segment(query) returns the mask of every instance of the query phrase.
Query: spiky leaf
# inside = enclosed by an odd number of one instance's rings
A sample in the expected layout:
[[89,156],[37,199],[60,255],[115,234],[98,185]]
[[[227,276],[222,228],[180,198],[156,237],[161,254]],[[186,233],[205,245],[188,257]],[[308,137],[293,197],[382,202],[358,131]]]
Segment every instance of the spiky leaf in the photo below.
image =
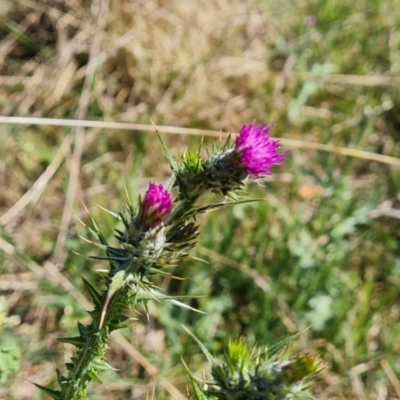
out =
[[99,383],[102,383],[102,381],[95,371],[92,369],[93,370],[89,370],[87,374],[90,378],[90,379]]
[[189,376],[194,392],[194,396],[196,400],[208,400],[208,398],[201,390],[197,382],[193,376],[189,372]]
[[173,172],[176,172],[178,169],[178,165],[172,156],[167,147],[161,136],[157,130],[156,128],[156,131],[158,138],[160,141],[171,168]]
[[93,364],[93,368],[94,367],[96,371],[105,371],[114,370],[114,368],[108,364],[105,360],[101,359],[96,359]]
[[58,341],[65,343],[71,344],[79,348],[81,348],[85,343],[85,339],[80,336],[76,336],[78,337],[73,337],[59,338]]
[[203,353],[206,357],[209,363],[212,365],[216,364],[216,360],[211,354],[202,342],[187,328],[183,325],[182,326],[191,337],[197,342]]
[[88,291],[90,296],[96,307],[101,308],[102,304],[101,296],[96,290],[86,279],[82,277],[82,280],[85,286]]
[[270,359],[278,354],[286,347],[295,340],[297,339],[297,338],[301,333],[302,332],[295,334],[290,336],[279,342],[268,348],[266,352],[268,359]]
[[53,398],[55,400],[61,400],[61,392],[59,391],[53,390],[41,385],[34,383],[34,385],[40,389],[42,391]]

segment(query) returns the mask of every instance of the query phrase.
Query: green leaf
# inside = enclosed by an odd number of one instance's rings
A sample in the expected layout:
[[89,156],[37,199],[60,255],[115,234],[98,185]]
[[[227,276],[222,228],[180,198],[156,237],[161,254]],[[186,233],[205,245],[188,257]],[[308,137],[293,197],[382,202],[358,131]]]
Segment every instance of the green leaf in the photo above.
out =
[[93,228],[88,227],[88,230],[96,236],[97,236],[100,241],[103,245],[108,245],[108,243],[102,234],[99,228],[96,223],[92,217],[90,217],[91,225],[92,223]]
[[130,262],[131,261],[131,257],[117,257],[99,256],[90,256],[91,259],[101,260],[111,262],[116,262],[119,264],[126,264]]
[[117,330],[126,328],[130,326],[130,324],[124,323],[117,323],[109,322],[108,324],[109,332],[111,332]]
[[60,400],[61,398],[61,392],[59,391],[53,390],[41,385],[34,383],[34,385],[40,389],[40,390],[44,392],[50,396],[55,400]]
[[188,305],[178,301],[175,299],[166,299],[164,300],[168,301],[173,304],[179,307],[189,309],[189,310],[203,314],[207,314],[205,312],[198,310]]
[[101,308],[102,304],[101,296],[96,290],[86,279],[82,277],[82,280],[85,286],[88,291],[91,298],[95,305],[96,306],[99,308]]
[[310,324],[313,330],[318,331],[323,330],[327,323],[329,319],[333,317],[333,300],[331,296],[321,294],[316,296],[309,300],[309,304],[312,309],[305,313],[306,322]]
[[195,399],[198,400],[208,400],[207,396],[202,392],[197,382],[190,372],[189,375],[189,377],[191,381],[193,387]]
[[172,175],[172,176],[168,178],[164,184],[165,189],[171,191],[173,188],[175,184],[176,180],[176,176],[174,175]]
[[191,381],[194,391],[195,399],[198,400],[207,400],[207,398],[206,396],[200,388],[195,378],[182,358],[182,361]]
[[102,381],[95,371],[93,370],[89,370],[87,374],[90,378],[92,380],[99,383],[102,383]]
[[131,319],[131,318],[127,316],[122,314],[123,315],[117,314],[119,315],[115,315],[115,318],[112,317],[108,320],[114,323],[119,323],[124,322]]
[[78,337],[71,337],[59,338],[58,341],[64,343],[68,343],[80,348],[86,343],[85,339],[80,336],[76,336]]
[[297,339],[297,338],[302,332],[295,334],[288,337],[268,348],[266,352],[268,359],[270,359],[275,356],[279,353],[286,347],[295,340]]
[[66,363],[65,364],[65,365],[68,371],[72,371],[74,367],[74,364],[70,362]]
[[122,329],[130,326],[132,324],[128,323],[124,323],[126,322],[124,321],[131,320],[131,318],[127,316],[123,315],[117,315],[113,318],[112,316],[108,321],[108,325],[110,332],[114,331],[115,330]]
[[58,368],[56,368],[57,378],[58,381],[61,386],[62,386],[66,383],[68,382],[68,378],[63,375]]
[[[19,370],[20,368],[21,350],[17,341],[14,337],[0,330],[0,332],[3,336],[0,335],[0,386],[6,384],[9,375]],[[1,321],[1,314],[0,319]]]
[[183,325],[181,325],[186,331],[198,344],[202,351],[206,357],[209,363],[212,365],[216,364],[216,359],[210,354],[208,350],[202,342],[187,328]]
[[79,332],[82,338],[86,338],[88,334],[88,331],[87,326],[83,325],[82,323],[78,322],[78,324],[77,324]]
[[154,298],[161,300],[167,301],[177,306],[191,310],[200,313],[205,314],[205,313],[190,306],[177,300],[178,299],[192,299],[199,296],[182,295],[184,296],[169,296],[162,293],[154,289],[148,289],[148,292],[140,291],[137,295],[137,301],[143,301],[154,300]]
[[157,135],[160,141],[171,168],[174,173],[178,171],[178,166],[177,162],[173,159],[172,155],[169,151],[165,143],[159,133],[157,129],[155,127]]
[[355,232],[357,225],[360,225],[368,223],[370,219],[370,211],[374,208],[374,204],[370,203],[358,209],[350,216],[346,218],[334,227],[331,232],[332,237],[336,238],[340,238]]
[[203,207],[197,209],[197,213],[203,213],[215,210],[225,206],[230,206],[234,205],[241,204],[256,202],[260,202],[267,201],[266,199],[262,198],[252,198],[250,199],[241,199],[233,201],[218,203],[211,205]]
[[97,358],[93,363],[93,365],[96,371],[103,371],[116,370],[111,366],[107,363],[107,362],[102,359]]

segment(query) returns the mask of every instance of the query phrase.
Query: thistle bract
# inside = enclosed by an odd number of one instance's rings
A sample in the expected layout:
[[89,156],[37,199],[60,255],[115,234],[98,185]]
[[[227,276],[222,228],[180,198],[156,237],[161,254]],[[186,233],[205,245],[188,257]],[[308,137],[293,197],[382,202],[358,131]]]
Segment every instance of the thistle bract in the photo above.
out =
[[273,125],[265,126],[267,125],[257,126],[254,122],[249,125],[244,125],[241,130],[235,144],[235,151],[238,156],[240,163],[245,170],[247,174],[254,178],[256,178],[263,174],[268,175],[272,174],[271,169],[274,165],[281,165],[285,160],[286,153],[278,153],[280,146],[279,141],[272,140],[268,134],[268,132]]

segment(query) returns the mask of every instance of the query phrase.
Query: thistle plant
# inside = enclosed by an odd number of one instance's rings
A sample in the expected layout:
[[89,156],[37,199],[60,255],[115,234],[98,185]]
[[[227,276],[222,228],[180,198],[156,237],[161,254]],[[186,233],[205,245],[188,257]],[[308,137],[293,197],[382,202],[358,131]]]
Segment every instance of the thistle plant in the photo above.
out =
[[222,361],[213,357],[197,337],[189,332],[198,343],[211,366],[211,380],[197,378],[188,370],[194,390],[193,400],[215,400],[219,399],[240,400],[288,400],[294,398],[309,398],[307,391],[312,384],[312,378],[319,369],[319,363],[317,357],[305,354],[291,360],[277,360],[276,355],[298,336],[294,335],[267,349],[257,348],[251,349],[249,344],[242,340],[235,340],[230,344]]
[[[254,179],[271,172],[272,167],[283,163],[287,153],[279,153],[279,142],[272,140],[268,134],[272,126],[257,126],[254,122],[243,127],[238,137],[232,142],[231,137],[222,145],[217,145],[203,159],[201,146],[197,151],[186,151],[180,160],[175,160],[168,151],[160,138],[172,170],[172,175],[164,185],[151,182],[143,198],[139,198],[135,208],[129,200],[122,213],[112,214],[123,223],[123,230],[116,229],[117,247],[109,244],[92,218],[87,228],[96,239],[96,244],[104,250],[104,255],[92,258],[108,261],[110,268],[104,278],[104,289],[100,291],[83,278],[94,307],[90,314],[93,321],[88,325],[78,324],[79,336],[60,339],[65,343],[70,343],[77,347],[77,353],[66,366],[66,373],[56,372],[60,389],[56,390],[37,385],[54,399],[61,400],[87,399],[86,391],[89,381],[101,382],[98,373],[111,368],[105,361],[108,337],[112,331],[126,326],[128,322],[127,311],[136,309],[140,302],[145,306],[149,300],[168,301],[178,306],[191,308],[180,301],[186,296],[168,296],[156,287],[152,278],[156,275],[170,276],[168,270],[182,262],[188,255],[199,233],[196,218],[198,214],[228,205],[254,201],[243,197],[243,186],[248,178]],[[266,376],[273,376],[274,385],[279,386],[281,381],[297,381],[299,363],[309,366],[310,362],[303,359],[289,364],[274,364],[266,368],[263,363],[253,362],[253,370]],[[265,395],[247,397],[231,395],[214,373],[217,382],[204,391],[204,395],[213,398],[240,399],[244,398],[275,399],[284,397]],[[221,202],[204,205],[199,201],[209,191],[222,198]],[[227,379],[237,366],[221,367],[215,364],[214,369]],[[255,380],[258,375],[248,372],[245,379]],[[314,368],[308,367],[304,369],[307,374]]]

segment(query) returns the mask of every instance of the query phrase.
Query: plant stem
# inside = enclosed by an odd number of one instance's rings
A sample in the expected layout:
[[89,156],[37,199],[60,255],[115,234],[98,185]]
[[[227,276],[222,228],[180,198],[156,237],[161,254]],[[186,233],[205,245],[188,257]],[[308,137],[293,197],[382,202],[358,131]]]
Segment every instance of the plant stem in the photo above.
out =
[[[87,399],[86,390],[87,383],[93,379],[100,366],[95,366],[99,359],[103,360],[107,347],[107,343],[110,333],[110,316],[116,315],[120,315],[121,310],[117,310],[120,306],[119,298],[128,294],[126,288],[122,288],[115,293],[109,302],[108,308],[106,312],[102,325],[100,327],[102,315],[99,311],[94,314],[92,323],[87,328],[87,337],[84,345],[78,352],[73,363],[74,366],[68,377],[69,382],[62,388],[60,400],[79,400]],[[109,298],[105,297],[105,301]]]

